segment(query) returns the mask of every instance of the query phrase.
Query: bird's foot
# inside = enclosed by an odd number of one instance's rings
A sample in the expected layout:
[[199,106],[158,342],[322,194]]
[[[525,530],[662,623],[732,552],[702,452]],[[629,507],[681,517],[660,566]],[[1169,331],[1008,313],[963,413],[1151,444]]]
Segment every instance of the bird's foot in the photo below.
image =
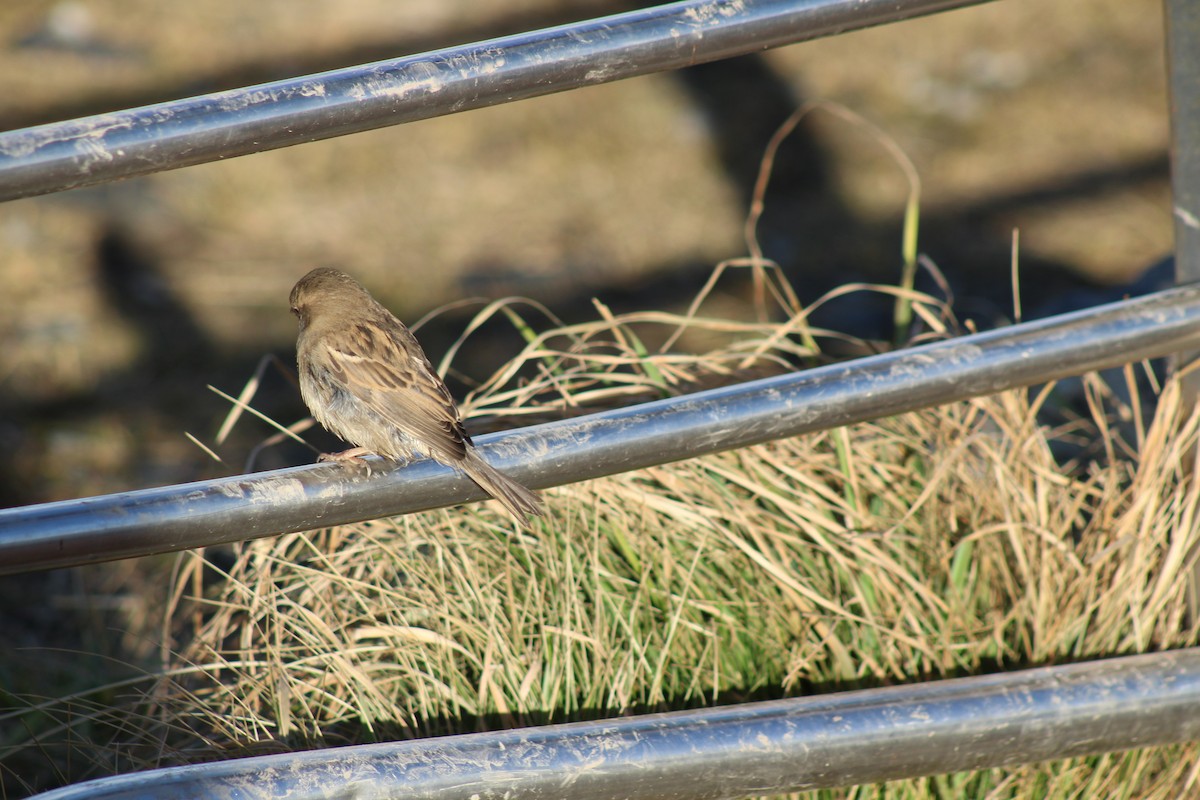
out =
[[350,461],[359,462],[364,462],[363,456],[372,454],[371,450],[361,447],[355,447],[343,451],[331,453],[323,453],[318,456],[318,462],[346,462]]
[[356,447],[344,451],[319,454],[317,463],[326,462],[338,463],[361,470],[365,470],[367,476],[371,475],[370,463],[365,460],[362,456],[374,454],[372,450],[362,447]]
[[[344,451],[319,454],[317,463],[326,462],[340,463],[366,468],[368,475],[371,474],[370,463],[362,457],[368,455],[377,455],[372,449],[361,447],[356,447]],[[384,460],[390,460],[401,468],[407,466],[413,459],[402,456],[388,456]]]

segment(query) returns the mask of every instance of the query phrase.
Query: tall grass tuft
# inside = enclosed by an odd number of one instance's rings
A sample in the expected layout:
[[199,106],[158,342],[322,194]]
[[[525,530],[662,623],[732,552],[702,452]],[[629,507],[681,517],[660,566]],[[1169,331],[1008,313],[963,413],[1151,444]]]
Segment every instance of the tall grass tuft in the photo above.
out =
[[[1130,443],[1097,402],[1090,417],[1050,431],[1036,417],[1052,390],[1019,391],[550,490],[547,513],[530,536],[517,534],[498,507],[477,505],[249,542],[219,560],[199,551],[181,555],[171,578],[168,639],[161,670],[146,677],[9,713],[40,742],[14,742],[7,755],[63,738],[88,762],[123,769],[285,750],[535,724],[927,680],[1192,645],[1198,624],[1187,612],[1188,579],[1196,560],[1198,491],[1194,465],[1200,417],[1183,403],[1177,382],[1166,383],[1149,422],[1136,412]],[[690,314],[601,315],[595,324],[536,333],[528,318],[507,314],[528,329],[526,352],[469,401],[479,415],[567,412],[675,391],[755,368],[776,370],[817,355],[790,334],[796,323],[710,319]],[[832,797],[1169,797],[1195,785],[1195,747],[1176,747],[824,793]],[[724,342],[704,356],[681,356],[645,342],[673,343],[683,326]],[[1058,463],[1054,443],[1089,438],[1106,444],[1090,463]],[[1095,397],[1104,393],[1096,376],[1087,377]]]

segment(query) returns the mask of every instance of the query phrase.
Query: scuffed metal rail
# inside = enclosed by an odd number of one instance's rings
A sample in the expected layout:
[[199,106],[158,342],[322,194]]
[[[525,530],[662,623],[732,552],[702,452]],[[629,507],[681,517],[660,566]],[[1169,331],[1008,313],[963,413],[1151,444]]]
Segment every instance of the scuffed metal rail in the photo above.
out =
[[14,199],[208,162],[711,61],[838,33],[980,3],[987,0],[689,0],[558,27],[270,83],[0,134],[0,200]]
[[[478,442],[490,461],[533,489],[560,485],[904,412],[1200,347],[1200,286],[1192,285],[1052,318],[790,374],[480,438]],[[377,461],[373,476],[340,464],[324,464],[0,511],[0,574],[81,564],[224,543],[423,510],[485,497],[470,480],[432,462],[421,461],[400,470]]]
[[220,798],[314,800],[352,796],[360,800],[471,800],[569,797],[574,800],[691,798],[732,798],[853,785],[967,770],[1000,767],[1200,739],[1200,648],[1016,672],[685,712],[247,758],[104,778],[40,795],[43,800],[115,800]]

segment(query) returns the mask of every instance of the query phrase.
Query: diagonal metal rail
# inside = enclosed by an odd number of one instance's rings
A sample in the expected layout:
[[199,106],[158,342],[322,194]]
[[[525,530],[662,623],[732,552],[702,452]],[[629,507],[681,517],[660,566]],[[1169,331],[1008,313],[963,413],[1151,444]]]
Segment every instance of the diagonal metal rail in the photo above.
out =
[[955,8],[978,4],[987,0],[689,0],[592,20],[328,72],[0,134],[0,200],[20,198],[213,161],[701,63]]
[[[1200,287],[1194,284],[1071,314],[804,371],[478,439],[487,459],[533,489],[560,485],[904,412],[1200,347]],[[400,470],[379,461],[372,476],[346,465],[324,464],[0,511],[0,574],[82,564],[224,543],[423,510],[483,498],[483,492],[468,479],[434,463],[423,460]]]
[[41,795],[42,800],[115,800],[221,798],[313,800],[352,796],[359,799],[472,800],[569,797],[573,800],[642,800],[735,798],[870,783],[949,772],[999,767],[1200,739],[1200,649],[1190,649],[1032,670],[694,711],[247,758],[103,778]]

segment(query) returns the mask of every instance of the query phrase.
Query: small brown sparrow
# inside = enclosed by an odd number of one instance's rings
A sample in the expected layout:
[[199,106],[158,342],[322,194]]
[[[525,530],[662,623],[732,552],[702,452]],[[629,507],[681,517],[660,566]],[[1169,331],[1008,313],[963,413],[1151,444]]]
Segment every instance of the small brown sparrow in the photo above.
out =
[[299,319],[297,354],[301,395],[317,422],[355,447],[340,453],[324,454],[318,460],[359,460],[370,452],[402,463],[422,455],[465,473],[524,525],[530,515],[542,514],[541,497],[492,467],[477,452],[450,393],[411,332],[352,277],[334,268],[315,268],[291,289],[290,309]]

